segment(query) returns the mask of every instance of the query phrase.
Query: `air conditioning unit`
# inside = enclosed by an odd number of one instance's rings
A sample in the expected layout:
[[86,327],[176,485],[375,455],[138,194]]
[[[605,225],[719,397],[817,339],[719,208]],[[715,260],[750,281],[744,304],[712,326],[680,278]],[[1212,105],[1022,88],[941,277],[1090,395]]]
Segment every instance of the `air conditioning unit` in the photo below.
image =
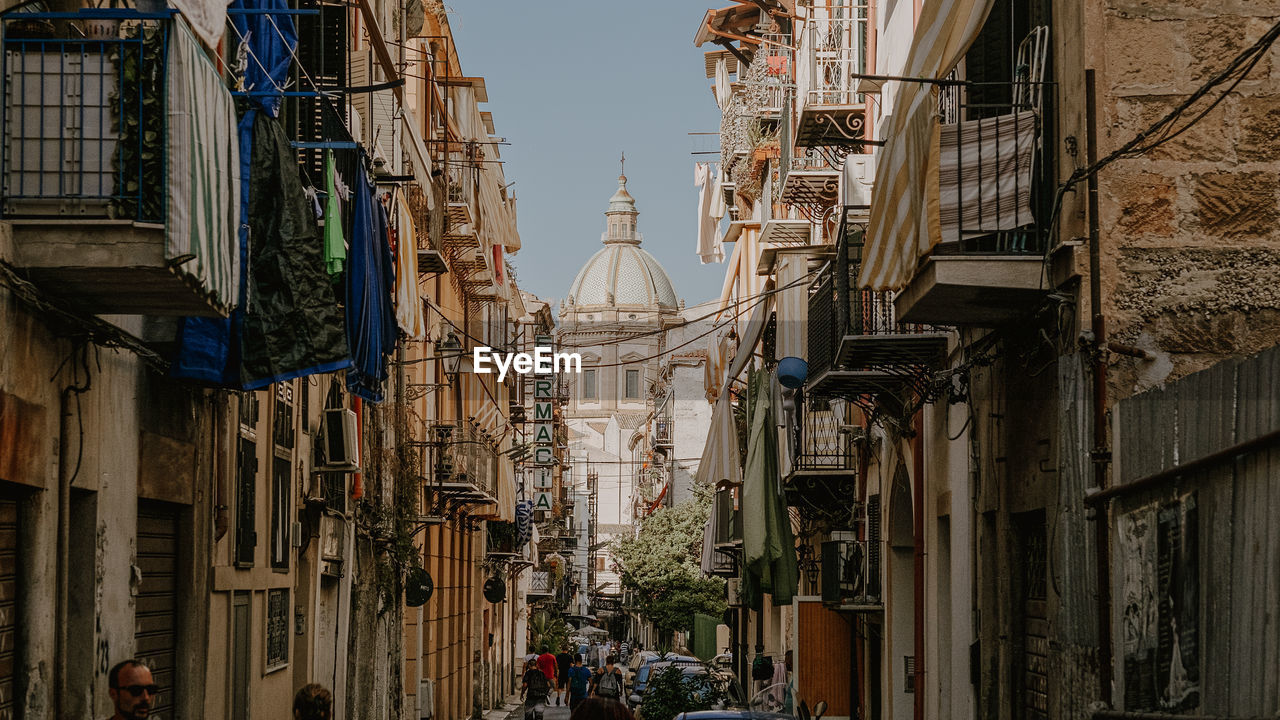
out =
[[356,471],[360,470],[359,442],[357,430],[357,417],[353,410],[342,408],[332,408],[324,410],[324,440],[325,464],[322,469],[330,471]]
[[741,578],[731,578],[727,580],[727,604],[732,607],[742,606],[741,593]]
[[424,679],[419,682],[417,697],[417,717],[421,720],[425,720],[433,717],[434,707],[434,682],[430,679]]

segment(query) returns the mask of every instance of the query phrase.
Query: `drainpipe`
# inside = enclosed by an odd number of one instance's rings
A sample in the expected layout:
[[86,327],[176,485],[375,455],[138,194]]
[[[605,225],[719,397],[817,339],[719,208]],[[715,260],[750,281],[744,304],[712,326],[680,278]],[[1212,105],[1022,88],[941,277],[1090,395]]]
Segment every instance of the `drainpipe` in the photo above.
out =
[[[1090,285],[1090,304],[1092,319],[1093,449],[1091,453],[1094,472],[1094,486],[1099,491],[1106,490],[1108,469],[1111,457],[1106,431],[1107,378],[1105,320],[1102,307],[1098,186],[1096,173],[1087,177]],[[1110,622],[1111,610],[1109,527],[1108,507],[1104,505],[1097,508],[1095,516],[1098,647],[1098,658],[1100,698],[1107,707],[1112,707],[1112,638]],[[1091,168],[1097,161],[1097,123],[1094,69],[1085,69],[1087,163]]]
[[926,554],[924,544],[924,499],[923,423],[922,410],[917,410],[915,422],[915,434],[912,439],[913,455],[913,501],[914,587],[914,655],[915,659],[914,686],[914,720],[924,720],[925,690],[925,615],[924,611],[925,591],[925,564]]
[[[90,390],[90,381],[87,376],[83,385],[75,385],[73,369],[73,383],[64,388],[60,394],[59,425],[58,502],[57,555],[56,563],[57,577],[55,656],[55,711],[58,718],[64,717],[68,711],[71,684],[69,676],[69,603],[71,499],[71,488],[78,472],[83,453],[83,437],[78,426],[72,426],[71,397],[75,395],[77,416],[81,412],[78,396]],[[72,436],[76,437],[76,456],[72,458],[69,447]],[[86,349],[78,346],[72,353],[84,353]],[[73,358],[71,362],[73,366],[77,361]]]

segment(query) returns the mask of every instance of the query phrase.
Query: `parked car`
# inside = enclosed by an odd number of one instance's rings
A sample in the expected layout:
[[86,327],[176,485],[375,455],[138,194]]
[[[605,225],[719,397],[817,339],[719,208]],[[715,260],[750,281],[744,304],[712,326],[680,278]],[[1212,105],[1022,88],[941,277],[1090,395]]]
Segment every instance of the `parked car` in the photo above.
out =
[[649,680],[654,674],[669,666],[676,665],[687,669],[694,668],[705,673],[705,669],[701,660],[695,657],[671,654],[646,662],[636,673],[632,686],[632,691],[629,697],[629,702],[633,708],[642,704],[644,694],[647,689]]

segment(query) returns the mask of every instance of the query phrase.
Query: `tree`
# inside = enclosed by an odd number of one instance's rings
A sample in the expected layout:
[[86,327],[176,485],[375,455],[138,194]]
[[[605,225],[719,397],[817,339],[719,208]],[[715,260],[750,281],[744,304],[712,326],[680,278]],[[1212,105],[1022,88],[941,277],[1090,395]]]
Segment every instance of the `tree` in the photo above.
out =
[[636,537],[615,541],[612,550],[624,588],[630,591],[642,616],[654,624],[661,636],[666,637],[675,631],[691,629],[696,612],[720,617],[725,608],[723,579],[702,577],[700,564],[704,527],[711,509],[710,498],[693,498],[671,508],[661,508],[644,520]]
[[671,665],[655,673],[650,677],[643,703],[644,717],[661,719],[677,717],[680,713],[710,710],[725,699],[725,694],[718,683],[713,682],[709,674],[685,674],[681,666]]

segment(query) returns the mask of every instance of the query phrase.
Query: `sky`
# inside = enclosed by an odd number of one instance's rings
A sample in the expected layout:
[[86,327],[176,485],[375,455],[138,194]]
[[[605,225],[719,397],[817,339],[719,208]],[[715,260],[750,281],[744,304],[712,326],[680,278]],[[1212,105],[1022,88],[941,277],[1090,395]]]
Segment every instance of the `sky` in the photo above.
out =
[[704,69],[703,52],[713,47],[694,48],[693,37],[706,10],[717,3],[688,0],[543,0],[445,0],[464,75],[484,77],[489,101],[480,108],[493,112],[496,134],[512,143],[500,149],[507,181],[515,183],[522,250],[512,259],[521,288],[547,299],[562,300],[583,263],[599,248],[607,200],[616,191],[620,155],[625,151],[628,188],[636,200],[643,245],[665,267],[680,298],[690,305],[718,296],[726,267],[722,264],[701,265],[696,253],[697,192],[693,185],[694,162],[716,160],[718,155],[692,155],[693,150],[717,150],[715,137],[689,137],[688,132],[718,132],[719,116]]

